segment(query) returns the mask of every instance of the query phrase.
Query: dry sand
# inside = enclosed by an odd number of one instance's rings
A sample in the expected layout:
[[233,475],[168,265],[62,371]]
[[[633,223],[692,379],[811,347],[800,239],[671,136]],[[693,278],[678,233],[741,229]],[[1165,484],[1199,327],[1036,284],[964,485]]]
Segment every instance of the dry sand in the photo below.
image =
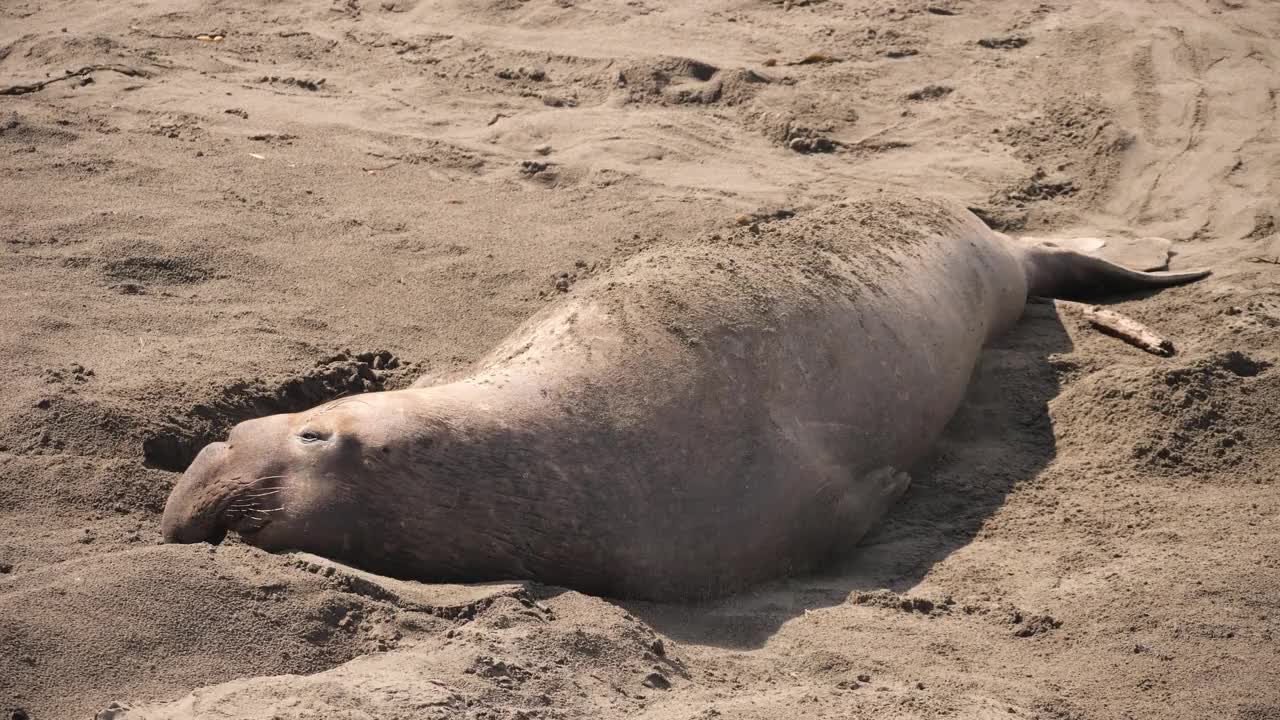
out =
[[[8,0],[0,5],[0,87],[55,81],[0,96],[0,705],[16,719],[105,717],[544,718],[1280,718],[1280,419],[1280,284],[1280,6],[1269,0],[1024,1],[343,0],[114,3],[85,0]],[[241,545],[158,546],[158,511],[185,461],[237,420],[466,367],[513,327],[597,266],[648,243],[806,210],[859,189],[923,188],[963,200],[1008,233],[1171,237],[1175,268],[1213,266],[1212,279],[1114,306],[1170,336],[1179,353],[1153,357],[1094,331],[1069,307],[1032,303],[1021,326],[985,353],[965,405],[903,503],[843,567],[697,607],[610,602],[563,590],[519,584],[459,587],[397,583],[307,557],[267,555]],[[398,361],[373,384],[349,379],[362,354],[387,351]]]

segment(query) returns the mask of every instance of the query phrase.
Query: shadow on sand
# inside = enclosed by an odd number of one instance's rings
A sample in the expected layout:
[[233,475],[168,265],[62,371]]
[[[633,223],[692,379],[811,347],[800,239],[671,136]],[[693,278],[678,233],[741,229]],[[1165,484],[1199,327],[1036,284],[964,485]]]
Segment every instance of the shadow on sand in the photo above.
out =
[[911,472],[913,483],[907,494],[848,556],[838,560],[823,573],[764,585],[754,590],[714,602],[689,605],[625,602],[620,604],[662,633],[678,641],[743,650],[760,647],[787,621],[811,610],[843,604],[853,592],[885,589],[903,593],[918,584],[932,567],[971,542],[1017,484],[1035,476],[1055,458],[1055,446],[1047,405],[1059,392],[1058,372],[1051,361],[1052,354],[1069,352],[1073,347],[1053,304],[1029,303],[1021,323],[984,350],[963,402],[932,453]]

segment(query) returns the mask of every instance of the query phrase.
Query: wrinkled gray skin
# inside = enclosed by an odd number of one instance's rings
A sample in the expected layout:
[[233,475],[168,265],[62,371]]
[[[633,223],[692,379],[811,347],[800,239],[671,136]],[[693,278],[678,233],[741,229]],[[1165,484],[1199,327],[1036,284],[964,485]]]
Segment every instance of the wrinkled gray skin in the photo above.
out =
[[825,244],[790,240],[706,243],[647,250],[576,286],[573,293],[534,316],[459,382],[344,398],[305,412],[249,420],[201,452],[168,499],[162,530],[167,542],[219,541],[231,529],[262,549],[308,551],[391,576],[443,582],[526,578],[620,598],[687,599],[721,595],[763,580],[811,568],[837,550],[851,547],[905,490],[907,469],[927,451],[958,407],[983,344],[1018,321],[1028,295],[1065,296],[1170,285],[1201,278],[1205,273],[1140,273],[1071,251],[1025,246],[989,230],[965,210],[933,201],[909,199],[832,211]]

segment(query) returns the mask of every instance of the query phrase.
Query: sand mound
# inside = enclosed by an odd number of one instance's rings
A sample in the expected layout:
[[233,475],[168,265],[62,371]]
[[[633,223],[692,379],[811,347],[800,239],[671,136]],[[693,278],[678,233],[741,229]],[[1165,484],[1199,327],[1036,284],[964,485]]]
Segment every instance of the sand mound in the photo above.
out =
[[358,655],[396,644],[395,608],[357,594],[338,591],[321,576],[294,568],[280,559],[241,547],[168,546],[145,548],[59,564],[49,568],[14,575],[0,584],[0,604],[12,621],[4,626],[4,646],[17,649],[0,660],[1,692],[18,693],[33,707],[60,707],[67,715],[99,709],[92,698],[105,691],[116,697],[157,697],[150,689],[159,686],[189,686],[267,672],[311,673],[338,665]]

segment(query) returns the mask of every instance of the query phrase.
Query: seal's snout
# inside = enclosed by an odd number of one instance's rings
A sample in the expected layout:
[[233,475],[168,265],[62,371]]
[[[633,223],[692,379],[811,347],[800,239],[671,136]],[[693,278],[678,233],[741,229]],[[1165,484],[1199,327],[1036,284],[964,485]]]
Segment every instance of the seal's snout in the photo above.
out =
[[173,490],[167,500],[162,520],[162,536],[166,543],[192,543],[205,541],[217,544],[225,537],[227,530],[220,517],[220,494],[216,485],[220,467],[227,448],[226,443],[213,443],[202,449]]

